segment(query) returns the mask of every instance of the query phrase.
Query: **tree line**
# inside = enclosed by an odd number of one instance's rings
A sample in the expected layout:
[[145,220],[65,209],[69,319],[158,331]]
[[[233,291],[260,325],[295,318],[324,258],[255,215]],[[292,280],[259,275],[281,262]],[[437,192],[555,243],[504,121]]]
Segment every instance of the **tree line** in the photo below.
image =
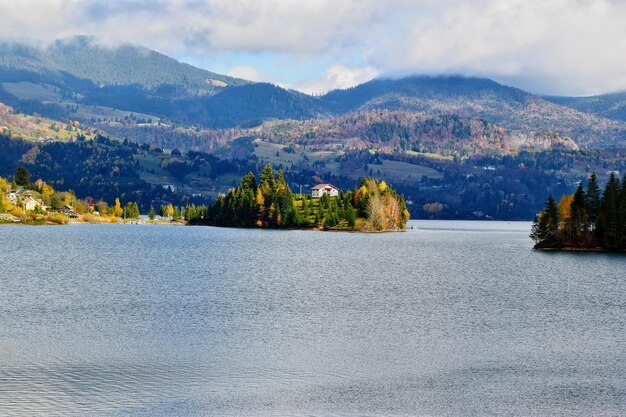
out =
[[269,163],[263,168],[258,181],[251,171],[244,176],[237,187],[218,197],[214,203],[205,208],[189,206],[184,209],[185,218],[193,224],[201,224],[230,227],[299,228],[315,228],[370,231],[401,230],[405,229],[409,216],[404,199],[385,183],[368,178],[362,178],[360,187],[348,192],[340,192],[338,196],[332,198],[325,194],[319,200],[294,194],[285,180],[282,169],[275,174],[272,167]]
[[562,196],[561,200],[557,203],[553,196],[549,196],[544,209],[534,220],[530,237],[536,242],[535,248],[560,248],[564,247],[587,248],[603,248],[609,250],[626,250],[626,175],[621,182],[613,172],[610,176],[602,193],[596,176],[594,172],[590,177],[586,189],[580,184],[574,194]]

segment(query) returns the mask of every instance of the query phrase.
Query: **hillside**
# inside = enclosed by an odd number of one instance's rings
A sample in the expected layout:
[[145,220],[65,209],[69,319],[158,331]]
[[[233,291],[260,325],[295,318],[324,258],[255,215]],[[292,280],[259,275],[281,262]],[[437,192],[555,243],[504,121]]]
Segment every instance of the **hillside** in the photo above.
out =
[[38,48],[16,43],[0,43],[0,69],[5,80],[22,81],[46,82],[65,90],[81,90],[85,81],[90,82],[101,88],[109,86],[136,85],[148,90],[153,90],[165,86],[170,86],[182,93],[205,94],[214,93],[225,86],[244,85],[246,81],[214,73],[185,64],[159,53],[136,45],[126,44],[115,47],[102,46],[94,37],[78,36],[55,41],[46,48]]
[[261,128],[245,132],[268,142],[299,145],[308,149],[320,150],[341,149],[345,150],[364,149],[375,149],[386,153],[411,151],[436,154],[444,156],[464,156],[483,153],[497,153],[506,154],[523,150],[578,149],[577,145],[569,138],[550,133],[508,130],[481,119],[463,117],[453,114],[432,115],[398,110],[394,111],[364,111],[330,119],[300,121],[277,121],[265,123]]
[[363,111],[333,118],[325,118],[302,120],[279,120],[269,121],[255,127],[217,130],[191,129],[156,123],[137,125],[131,122],[96,124],[116,136],[170,149],[191,150],[208,152],[227,153],[229,157],[248,157],[252,153],[261,158],[272,155],[265,155],[265,147],[250,148],[246,151],[242,138],[248,138],[269,144],[282,145],[277,148],[291,147],[313,159],[316,152],[331,152],[336,154],[357,150],[370,149],[385,153],[398,153],[415,152],[436,154],[445,157],[465,157],[478,154],[507,154],[524,150],[534,151],[557,150],[576,150],[579,146],[570,138],[555,134],[524,130],[509,130],[483,120],[449,115],[434,116],[417,112],[383,110],[379,111]]
[[29,114],[36,113],[50,118],[77,120],[84,124],[102,123],[101,128],[128,117],[196,129],[224,129],[256,126],[265,121],[280,120],[303,120],[343,116],[349,113],[385,110],[430,114],[434,116],[455,115],[464,118],[481,119],[508,130],[534,132],[570,137],[581,147],[617,147],[626,145],[626,124],[623,120],[623,95],[604,96],[592,102],[562,98],[546,99],[487,79],[452,76],[431,77],[415,76],[396,79],[378,78],[349,89],[333,91],[321,97],[314,97],[266,83],[253,83],[199,69],[179,62],[155,51],[132,45],[124,45],[113,48],[102,46],[94,38],[77,37],[57,41],[44,49],[13,43],[0,43],[0,101]]
[[258,123],[259,120],[279,118],[302,119],[331,114],[313,97],[265,83],[252,84],[247,81],[203,70],[180,62],[154,51],[134,45],[111,47],[102,46],[94,38],[76,37],[57,41],[44,49],[13,43],[0,43],[0,100],[27,113],[36,113],[58,119],[69,118],[87,122],[98,119],[109,120],[119,119],[119,111],[138,113],[153,119],[165,118],[175,123],[216,128]]
[[593,114],[605,118],[626,122],[626,92],[618,93],[584,97],[545,97],[546,99],[557,104],[573,108],[580,111]]
[[322,101],[328,108],[340,113],[348,111],[382,109],[398,109],[436,114],[455,114],[466,117],[483,119],[509,129],[519,129],[550,132],[571,137],[581,147],[626,146],[626,123],[608,119],[551,102],[535,95],[485,79],[453,76],[432,77],[426,76],[415,76],[397,79],[375,79],[350,89],[333,91],[322,97]]
[[[155,140],[168,141],[163,132],[171,132],[182,141],[192,137],[200,147],[203,140],[211,144],[213,153],[165,151],[159,146],[108,139],[98,132],[56,120],[21,114],[3,105],[2,120],[7,126],[0,135],[0,176],[11,176],[21,164],[33,174],[60,189],[72,189],[79,195],[112,201],[117,197],[138,203],[142,211],[165,204],[185,205],[189,203],[204,204],[235,186],[245,172],[258,173],[267,161],[285,172],[285,179],[293,190],[306,190],[315,183],[331,183],[345,190],[354,187],[363,176],[386,180],[407,198],[407,208],[413,217],[529,219],[540,209],[547,193],[571,193],[579,181],[591,170],[598,172],[603,179],[611,171],[626,172],[626,157],[621,150],[575,150],[575,145],[566,137],[510,131],[484,121],[450,115],[436,116],[397,111],[362,112],[337,118],[305,121],[271,121],[254,128],[205,131],[150,122],[129,114],[123,118],[130,124],[117,123],[121,130],[142,121],[143,136],[148,130]],[[58,128],[59,137],[41,140],[41,135],[48,130],[57,133],[53,126]]]
[[65,122],[37,116],[32,116],[19,113],[9,106],[0,102],[0,134],[6,135],[23,140],[41,142],[68,141],[72,140],[79,136],[89,139],[94,137],[97,133],[97,129],[83,126],[77,121],[71,121]]

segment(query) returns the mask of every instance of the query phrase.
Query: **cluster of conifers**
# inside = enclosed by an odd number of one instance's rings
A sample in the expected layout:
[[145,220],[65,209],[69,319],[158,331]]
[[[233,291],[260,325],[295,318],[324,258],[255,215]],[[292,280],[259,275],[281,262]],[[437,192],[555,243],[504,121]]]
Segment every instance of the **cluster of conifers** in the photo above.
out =
[[293,194],[281,170],[276,175],[269,164],[262,170],[258,183],[254,174],[249,173],[244,176],[237,187],[231,190],[224,196],[220,195],[214,203],[205,209],[198,210],[187,219],[193,224],[205,224],[217,226],[236,227],[301,228],[328,228],[375,231],[404,230],[409,217],[404,199],[398,196],[384,181],[380,182],[367,178],[362,179],[360,187],[352,191],[342,192],[336,197],[330,198],[326,195],[319,199],[315,199]]
[[547,201],[545,209],[535,218],[530,236],[536,243],[535,248],[602,248],[608,250],[621,250],[626,249],[626,177],[620,182],[615,174],[611,174],[602,194],[595,173],[589,179],[586,191],[580,183],[575,194],[563,196],[558,204],[551,194]]

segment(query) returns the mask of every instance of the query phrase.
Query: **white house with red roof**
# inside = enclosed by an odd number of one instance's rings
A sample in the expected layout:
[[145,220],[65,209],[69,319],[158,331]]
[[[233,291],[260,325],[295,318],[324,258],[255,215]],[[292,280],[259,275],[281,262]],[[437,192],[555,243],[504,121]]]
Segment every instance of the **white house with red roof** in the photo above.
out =
[[312,198],[319,198],[326,194],[327,194],[331,197],[337,197],[339,194],[339,189],[331,184],[319,184],[311,188]]

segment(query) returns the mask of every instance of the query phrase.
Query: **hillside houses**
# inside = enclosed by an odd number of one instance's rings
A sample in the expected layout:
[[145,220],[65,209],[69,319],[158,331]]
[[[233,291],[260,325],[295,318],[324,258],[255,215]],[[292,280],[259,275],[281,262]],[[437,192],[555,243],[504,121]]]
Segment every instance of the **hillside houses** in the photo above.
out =
[[39,199],[35,197],[35,194],[31,191],[20,188],[7,194],[7,198],[10,203],[15,206],[25,209],[26,211],[30,211],[34,210],[38,207],[45,211],[46,207],[43,202]]
[[71,219],[79,217],[75,210],[72,206],[68,205],[65,205],[60,208],[60,212],[66,215]]

